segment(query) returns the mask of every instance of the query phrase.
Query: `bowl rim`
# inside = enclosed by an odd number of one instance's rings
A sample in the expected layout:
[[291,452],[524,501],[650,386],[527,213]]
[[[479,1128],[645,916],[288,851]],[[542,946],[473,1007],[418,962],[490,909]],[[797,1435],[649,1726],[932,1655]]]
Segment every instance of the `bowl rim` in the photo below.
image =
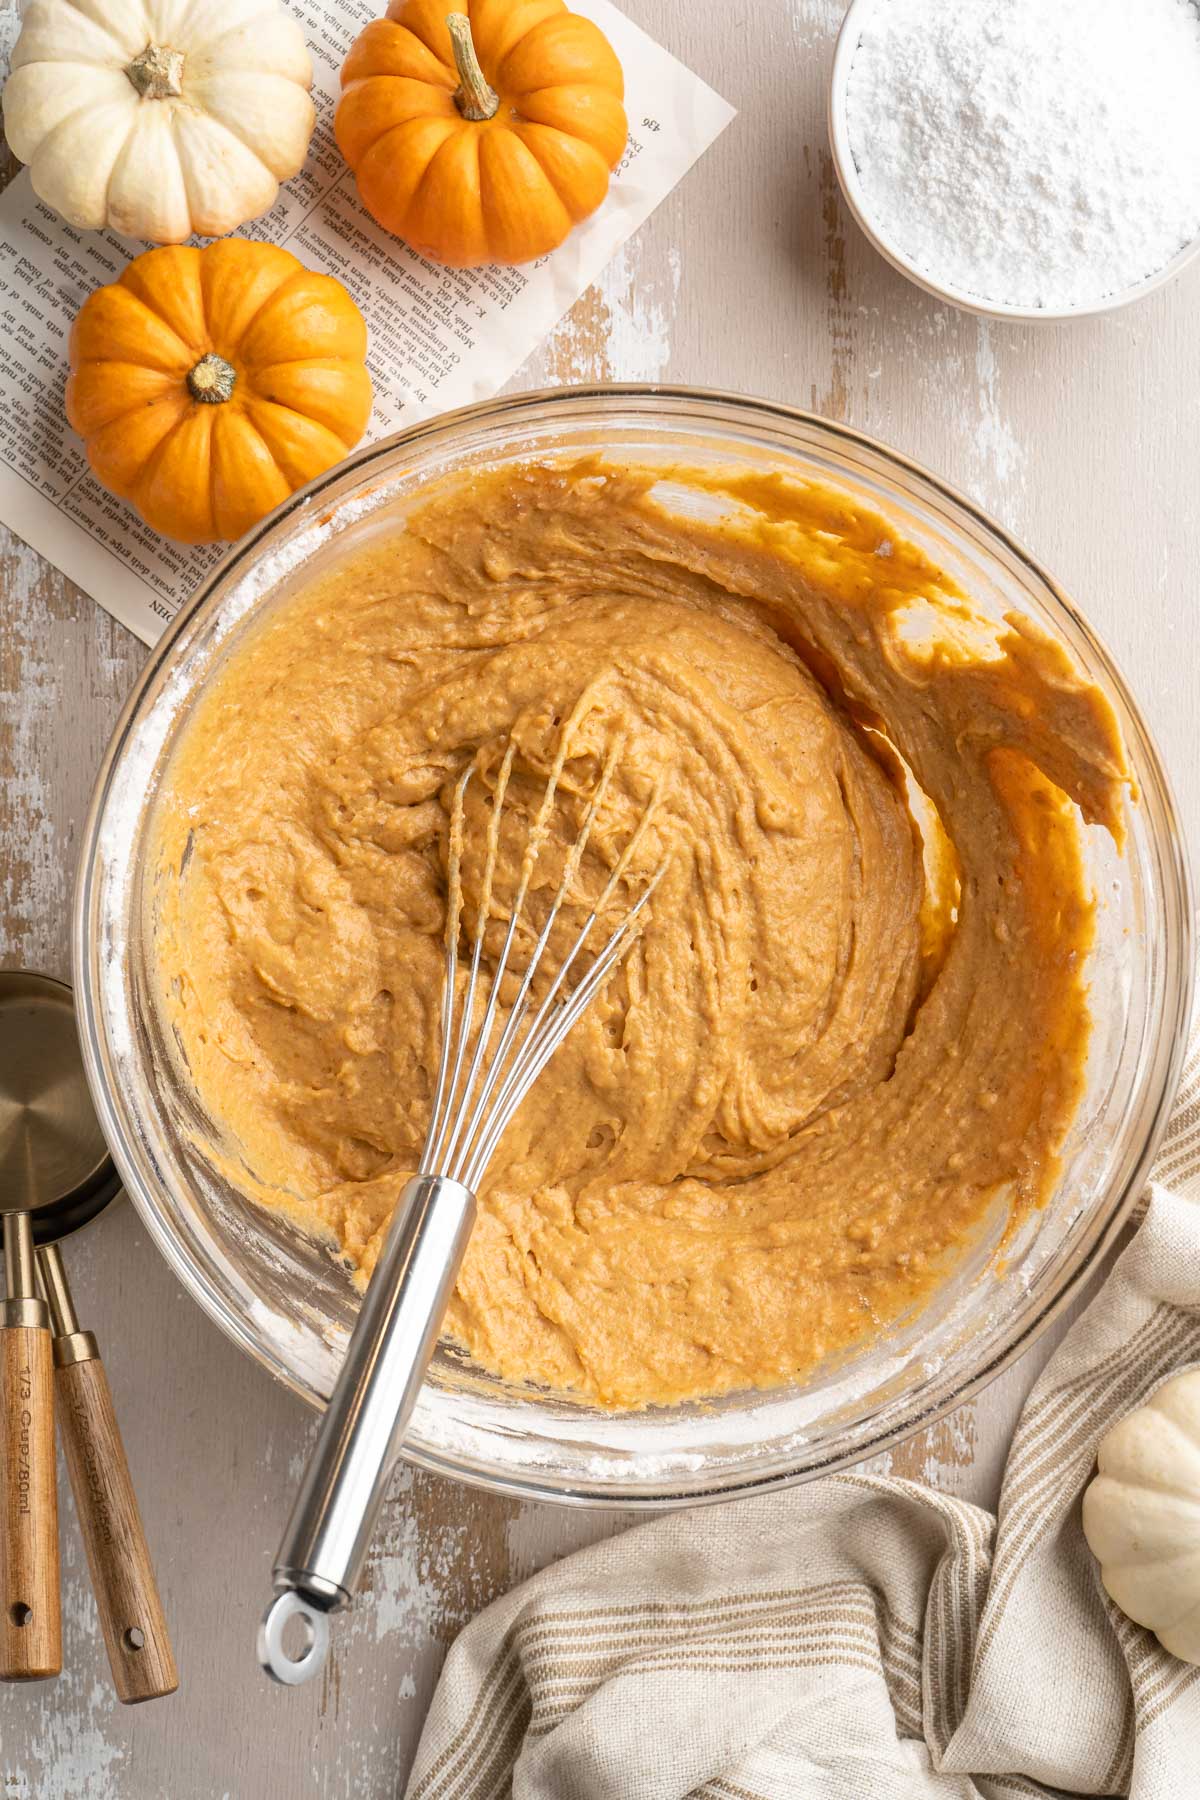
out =
[[852,151],[847,116],[847,94],[850,71],[868,14],[887,0],[851,0],[835,40],[827,92],[827,124],[832,157],[840,188],[854,219],[869,242],[893,268],[931,296],[975,316],[1018,323],[1060,323],[1099,316],[1126,308],[1173,282],[1200,254],[1200,232],[1157,271],[1130,286],[1096,301],[1057,308],[1033,308],[991,300],[937,280],[908,257],[868,207]]
[[585,1507],[649,1511],[720,1501],[795,1485],[888,1451],[969,1400],[1025,1352],[1085,1289],[1129,1220],[1168,1122],[1185,1054],[1193,984],[1193,914],[1191,873],[1173,788],[1153,735],[1107,645],[1067,595],[1024,546],[974,502],[920,463],[857,429],[775,400],[720,389],[661,383],[592,383],[498,396],[425,419],[359,450],[281,503],[228,552],[164,630],[126,700],[98,770],[81,838],[72,919],[73,978],[84,1064],[97,1116],[126,1189],[157,1248],[189,1294],[237,1346],[309,1404],[322,1408],[326,1402],[230,1307],[145,1189],[142,1161],[105,1068],[109,1047],[99,1016],[94,898],[100,866],[101,829],[123,751],[139,719],[143,700],[216,591],[253,559],[261,542],[287,519],[318,502],[325,489],[365,472],[400,449],[503,414],[514,420],[550,407],[649,403],[677,405],[684,425],[688,406],[712,408],[732,421],[754,414],[866,451],[961,511],[1047,592],[1103,663],[1106,680],[1128,718],[1145,789],[1151,782],[1169,830],[1161,846],[1165,882],[1163,935],[1168,951],[1160,1030],[1158,1089],[1141,1146],[1127,1153],[1117,1195],[1083,1238],[1050,1299],[1017,1330],[1007,1329],[987,1363],[946,1386],[916,1413],[880,1426],[867,1441],[799,1468],[753,1470],[700,1489],[663,1483],[630,1490],[628,1475],[576,1487],[515,1464],[508,1471],[484,1469],[436,1446],[406,1441],[400,1454],[410,1463],[509,1497]]

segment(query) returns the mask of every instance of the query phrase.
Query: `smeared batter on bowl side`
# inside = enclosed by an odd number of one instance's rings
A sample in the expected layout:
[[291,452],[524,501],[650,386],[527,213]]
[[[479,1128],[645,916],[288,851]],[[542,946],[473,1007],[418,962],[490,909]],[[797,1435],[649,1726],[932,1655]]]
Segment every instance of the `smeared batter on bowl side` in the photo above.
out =
[[[569,756],[554,841],[569,842],[614,734],[622,738],[619,772],[580,877],[593,896],[654,787],[658,806],[630,875],[631,892],[665,861],[639,943],[540,1079],[494,1159],[446,1328],[486,1368],[623,1408],[785,1382],[923,1300],[998,1203],[1022,1210],[1046,1199],[1082,1088],[1089,1024],[1083,969],[1094,923],[1081,860],[1082,819],[1119,834],[1125,763],[1111,710],[1058,644],[1020,618],[994,627],[879,516],[832,490],[779,478],[671,476],[588,460],[451,479],[428,490],[410,519],[276,610],[233,655],[196,708],[159,809],[159,956],[163,1001],[200,1095],[247,1193],[290,1212],[365,1275],[424,1138],[437,1057],[449,792],[470,756],[483,751],[467,832],[482,843],[489,781],[510,732],[520,746],[501,839],[501,893],[564,732]],[[557,884],[560,850],[538,876],[543,895]],[[724,510],[677,505],[679,488]]]

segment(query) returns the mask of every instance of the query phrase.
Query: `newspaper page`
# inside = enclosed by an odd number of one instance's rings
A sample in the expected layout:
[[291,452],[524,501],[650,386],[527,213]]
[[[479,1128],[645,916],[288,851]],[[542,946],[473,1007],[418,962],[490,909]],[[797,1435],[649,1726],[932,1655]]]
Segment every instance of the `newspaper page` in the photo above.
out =
[[[427,416],[494,395],[733,117],[731,107],[606,0],[575,0],[573,9],[592,18],[607,35],[624,68],[630,137],[605,203],[558,250],[531,266],[460,271],[437,267],[379,228],[358,200],[353,176],[338,153],[331,124],[341,64],[356,34],[381,8],[376,0],[293,0],[312,52],[318,120],[304,170],[286,186],[271,213],[243,228],[243,235],[284,245],[306,265],[335,275],[353,295],[368,324],[375,404],[366,437],[379,438]],[[106,232],[76,232],[36,197],[25,171],[0,196],[0,519],[149,644],[225,553],[224,545],[186,546],[162,539],[92,477],[80,442],[66,422],[63,397],[70,323],[89,292],[116,277],[144,247]]]

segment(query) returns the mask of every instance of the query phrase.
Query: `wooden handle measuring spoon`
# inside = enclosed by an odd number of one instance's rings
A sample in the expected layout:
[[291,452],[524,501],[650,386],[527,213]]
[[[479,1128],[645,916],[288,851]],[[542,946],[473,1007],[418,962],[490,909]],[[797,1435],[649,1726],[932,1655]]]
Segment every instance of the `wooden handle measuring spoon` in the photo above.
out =
[[62,1663],[59,1554],[54,1426],[54,1381],[48,1307],[36,1292],[32,1227],[28,1213],[6,1213],[3,1220],[6,1296],[0,1308],[0,1668],[3,1680],[34,1680],[58,1675]]
[[120,1701],[129,1704],[166,1696],[178,1688],[178,1672],[107,1377],[94,1334],[80,1329],[59,1248],[51,1244],[38,1248],[38,1268],[51,1315],[58,1420],[114,1684]]

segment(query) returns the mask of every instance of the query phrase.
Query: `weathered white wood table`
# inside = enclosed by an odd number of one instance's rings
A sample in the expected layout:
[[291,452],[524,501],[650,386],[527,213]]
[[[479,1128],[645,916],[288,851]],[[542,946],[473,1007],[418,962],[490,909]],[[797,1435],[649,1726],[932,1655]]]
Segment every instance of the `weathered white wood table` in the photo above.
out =
[[[978,498],[1032,547],[1103,630],[1146,709],[1174,774],[1192,841],[1200,841],[1200,771],[1196,760],[1200,425],[1200,269],[1130,313],[1069,327],[1003,328],[960,316],[908,286],[867,248],[840,206],[823,126],[824,80],[841,0],[751,0],[716,8],[669,0],[623,0],[632,14],[741,109],[734,124],[516,380],[517,388],[598,378],[667,379],[753,391],[849,421],[903,449]],[[540,1564],[627,1521],[501,1501],[425,1475],[402,1472],[371,1562],[370,1596],[338,1631],[325,1679],[292,1693],[270,1687],[257,1670],[252,1647],[278,1535],[315,1423],[303,1407],[236,1352],[169,1276],[127,1205],[71,1252],[80,1309],[104,1345],[176,1642],[183,1686],[175,1698],[128,1712],[115,1706],[64,1476],[65,1672],[57,1682],[0,1691],[0,1789],[5,1800],[373,1800],[400,1793],[445,1646],[468,1615]],[[145,654],[142,646],[18,541],[0,531],[0,962],[68,975],[67,920],[78,834],[99,754]],[[890,1466],[992,1503],[1014,1414],[1045,1353],[1043,1344],[976,1401],[896,1453]]]

